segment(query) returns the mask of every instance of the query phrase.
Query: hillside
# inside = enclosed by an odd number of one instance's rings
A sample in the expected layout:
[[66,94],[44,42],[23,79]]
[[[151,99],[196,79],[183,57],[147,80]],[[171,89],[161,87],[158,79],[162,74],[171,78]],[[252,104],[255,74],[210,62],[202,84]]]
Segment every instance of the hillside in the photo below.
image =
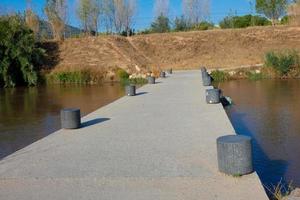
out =
[[128,38],[116,36],[107,36],[67,39],[63,43],[54,45],[45,45],[49,50],[48,52],[51,65],[55,70],[72,69],[76,69],[86,67],[98,68],[104,70],[108,70],[112,68],[119,67],[135,72],[137,66],[143,70],[154,68],[192,69],[204,65],[210,68],[218,68],[237,67],[247,65],[253,65],[263,63],[263,59],[264,53],[270,50],[287,49],[296,49],[300,51],[300,27],[291,27],[283,26],[281,27],[260,27],[243,29],[227,30],[216,30],[192,32],[188,32],[157,34],[141,35]]

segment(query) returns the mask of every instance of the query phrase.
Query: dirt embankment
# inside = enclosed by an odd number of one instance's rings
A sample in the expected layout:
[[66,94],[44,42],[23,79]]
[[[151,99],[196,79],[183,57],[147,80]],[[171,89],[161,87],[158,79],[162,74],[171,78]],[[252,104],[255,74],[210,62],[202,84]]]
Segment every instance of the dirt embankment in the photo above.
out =
[[48,52],[51,67],[55,70],[90,68],[96,68],[108,71],[117,67],[123,68],[134,73],[137,69],[146,70],[156,68],[193,69],[203,65],[209,68],[226,68],[253,65],[263,63],[263,59],[264,53],[271,50],[286,49],[295,49],[300,51],[300,27],[260,27],[243,29],[227,30],[218,30],[191,32],[170,33],[160,34],[141,35],[128,38],[116,36],[106,36],[68,39],[61,44],[57,44],[57,48],[53,48],[53,43]]

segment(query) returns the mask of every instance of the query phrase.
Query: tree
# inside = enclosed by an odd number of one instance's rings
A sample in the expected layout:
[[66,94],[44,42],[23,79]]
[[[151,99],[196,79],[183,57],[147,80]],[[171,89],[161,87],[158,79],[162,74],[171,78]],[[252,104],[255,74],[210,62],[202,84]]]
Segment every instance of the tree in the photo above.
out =
[[124,10],[125,8],[124,22],[125,30],[123,30],[127,33],[127,37],[131,35],[133,22],[134,21],[134,17],[136,10],[136,1],[134,0],[127,0],[125,4]]
[[92,0],[91,17],[91,28],[97,35],[98,31],[99,21],[100,16],[102,7],[101,2],[101,0]]
[[4,16],[0,17],[0,80],[0,84],[6,87],[13,87],[17,85],[25,84],[30,85],[36,85],[38,77],[38,71],[37,66],[40,62],[44,52],[43,50],[37,47],[35,40],[34,35],[32,30],[26,26],[24,18],[18,15],[12,16]]
[[256,0],[256,12],[264,15],[272,21],[272,25],[274,26],[276,24],[280,17],[282,17],[286,12],[287,7],[288,3],[288,0]]
[[151,24],[151,31],[154,32],[158,33],[169,32],[170,30],[170,23],[169,18],[164,16],[165,15],[161,15],[159,16],[158,16],[156,20]]
[[114,26],[115,12],[114,0],[103,0],[102,9],[102,20],[105,27],[107,33],[112,33],[113,31]]
[[210,0],[183,0],[183,11],[185,16],[189,21],[192,24],[198,24],[202,21],[204,21],[208,20],[210,13],[210,4],[211,4]]
[[90,32],[89,31],[89,24],[90,16],[90,12],[92,8],[91,0],[79,0],[79,5],[77,9],[77,14],[80,21],[85,32],[86,33]]
[[176,19],[174,21],[174,30],[177,31],[186,31],[190,29],[191,29],[191,27],[189,21],[182,15],[180,18],[176,17]]
[[158,19],[158,17],[163,16],[167,17],[169,13],[169,0],[155,0],[154,10],[156,18],[157,17]]
[[300,23],[300,0],[295,0],[290,6],[289,4],[288,11],[288,20],[287,20],[289,24],[294,25],[298,25],[299,27]]
[[136,4],[135,0],[114,0],[114,6],[115,16],[114,21],[115,25],[115,29],[117,33],[122,33],[120,32],[124,31],[128,34],[126,35],[129,36],[131,31],[131,27],[133,23],[133,18],[135,14],[136,8]]
[[36,38],[37,38],[39,34],[39,30],[40,26],[39,28],[40,21],[37,15],[33,12],[31,4],[31,0],[27,0],[27,8],[25,12],[25,21],[27,25],[34,33]]
[[45,14],[46,14],[50,24],[51,24],[51,28],[53,33],[54,39],[56,39],[60,40],[64,39],[65,26],[67,18],[67,5],[66,0],[47,0],[46,3],[45,10],[44,8]]

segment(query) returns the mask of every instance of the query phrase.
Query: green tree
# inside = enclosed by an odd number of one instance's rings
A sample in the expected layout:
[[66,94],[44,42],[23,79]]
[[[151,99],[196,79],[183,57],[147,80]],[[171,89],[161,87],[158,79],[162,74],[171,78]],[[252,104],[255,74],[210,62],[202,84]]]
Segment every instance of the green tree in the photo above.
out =
[[37,47],[33,31],[25,25],[25,19],[20,16],[2,16],[0,19],[0,83],[6,87],[14,87],[22,84],[33,85],[37,84],[38,76],[38,70],[36,66],[38,65],[40,61],[43,54],[43,50]]
[[174,22],[174,30],[177,31],[186,31],[190,29],[191,29],[190,23],[188,21],[184,16],[181,16],[179,19],[177,16]]
[[164,16],[165,15],[161,15],[159,16],[158,16],[156,20],[151,24],[151,31],[157,33],[169,32],[171,28],[170,27],[170,22],[169,18]]
[[275,25],[281,16],[282,17],[286,12],[289,1],[288,3],[288,0],[256,0],[256,12],[264,15],[272,21],[272,25]]

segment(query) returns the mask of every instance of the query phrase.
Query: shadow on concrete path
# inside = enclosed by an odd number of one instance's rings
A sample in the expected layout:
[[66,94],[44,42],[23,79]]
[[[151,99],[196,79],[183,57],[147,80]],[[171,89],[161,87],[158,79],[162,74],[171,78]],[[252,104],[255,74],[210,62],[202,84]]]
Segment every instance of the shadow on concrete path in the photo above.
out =
[[95,125],[106,121],[110,120],[110,118],[98,118],[88,121],[82,123],[80,128],[83,128]]

